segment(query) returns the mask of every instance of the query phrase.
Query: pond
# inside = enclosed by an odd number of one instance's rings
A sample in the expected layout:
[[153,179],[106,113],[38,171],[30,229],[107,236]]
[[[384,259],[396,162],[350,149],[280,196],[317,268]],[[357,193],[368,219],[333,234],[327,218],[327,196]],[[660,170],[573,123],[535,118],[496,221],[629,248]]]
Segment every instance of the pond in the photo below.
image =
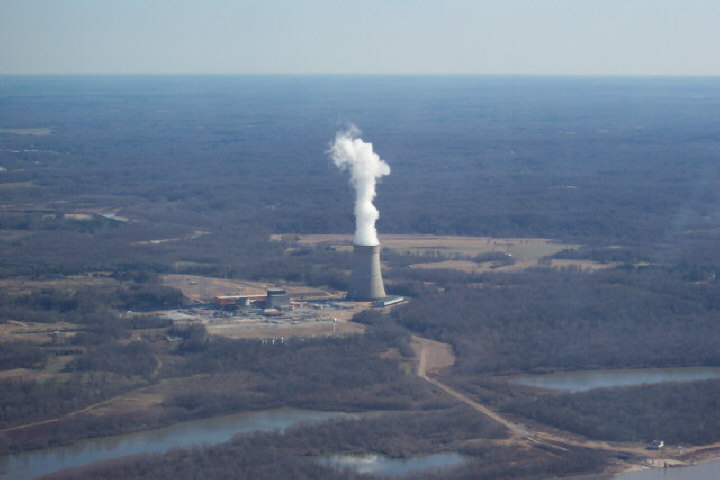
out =
[[602,370],[578,371],[541,375],[524,375],[512,377],[509,381],[518,384],[549,389],[560,390],[573,393],[598,388],[669,382],[677,382],[692,381],[716,378],[720,378],[720,367],[687,367],[685,368],[653,368]]
[[616,477],[615,480],[717,480],[720,476],[720,462],[713,462],[685,467],[657,468],[622,474]]
[[382,455],[335,455],[321,458],[318,462],[338,469],[351,468],[358,473],[364,474],[387,475],[405,475],[432,468],[446,468],[459,466],[464,464],[468,461],[462,456],[456,453],[443,453],[402,459],[389,458]]
[[175,447],[217,444],[228,440],[238,433],[257,431],[280,431],[288,427],[305,422],[317,422],[334,418],[359,418],[365,414],[353,414],[342,412],[325,412],[288,409],[243,413],[179,423],[165,428],[133,433],[125,435],[84,440],[70,446],[59,447],[0,457],[0,471],[4,472],[0,479],[27,480],[68,467],[84,465],[103,460],[145,453],[161,453]]

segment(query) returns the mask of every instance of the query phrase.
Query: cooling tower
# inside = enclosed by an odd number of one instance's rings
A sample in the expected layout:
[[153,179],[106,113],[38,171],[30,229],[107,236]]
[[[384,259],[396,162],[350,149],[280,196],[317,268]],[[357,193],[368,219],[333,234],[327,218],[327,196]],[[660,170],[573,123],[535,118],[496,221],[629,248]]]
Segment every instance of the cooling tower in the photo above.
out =
[[349,299],[362,301],[368,301],[380,299],[386,297],[381,273],[380,254],[380,245],[370,246],[353,245],[353,269],[348,296]]

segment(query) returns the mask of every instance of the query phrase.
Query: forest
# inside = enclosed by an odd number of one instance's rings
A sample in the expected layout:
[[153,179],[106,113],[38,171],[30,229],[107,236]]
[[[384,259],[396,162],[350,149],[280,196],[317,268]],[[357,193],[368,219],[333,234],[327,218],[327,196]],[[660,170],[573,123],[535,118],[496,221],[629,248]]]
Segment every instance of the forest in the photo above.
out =
[[[430,478],[532,478],[541,472],[558,476],[602,470],[610,460],[605,454],[573,448],[560,452],[541,445],[525,451],[491,443],[507,434],[488,418],[462,410],[455,401],[409,371],[411,334],[450,343],[457,362],[441,374],[446,383],[520,421],[545,424],[592,438],[642,442],[658,437],[693,445],[719,441],[716,412],[720,389],[718,381],[598,390],[575,394],[544,392],[505,383],[504,375],[585,369],[680,366],[719,366],[720,260],[720,115],[720,89],[712,78],[672,79],[535,77],[69,77],[0,77],[0,430],[0,454],[35,449],[227,413],[282,407],[389,412],[382,420],[343,421],[236,438],[230,443],[108,463],[94,469],[57,474],[55,478],[365,478],[352,472],[337,472],[313,461],[312,456],[340,452],[375,452],[398,457],[441,451],[458,451],[471,458],[470,466],[428,474]],[[580,245],[554,254],[553,259],[591,261],[613,268],[588,271],[576,266],[550,268],[547,262],[511,273],[414,268],[429,259],[384,249],[383,264],[387,292],[412,299],[389,312],[370,310],[356,317],[368,327],[364,335],[322,339],[296,339],[276,345],[211,336],[203,327],[181,327],[148,312],[183,305],[182,292],[161,284],[159,274],[180,273],[236,279],[347,288],[351,257],[342,251],[269,239],[271,234],[352,233],[353,193],[345,175],[330,164],[326,151],[336,131],[354,122],[393,170],[378,187],[379,233],[437,234],[550,239]],[[83,408],[132,393],[162,398],[146,410],[90,415]],[[516,264],[505,252],[492,252],[459,260]],[[40,332],[30,339],[9,335],[27,323]]]
[[[219,273],[276,276],[292,273],[275,264],[282,247],[266,243],[268,233],[352,232],[352,191],[344,175],[332,166],[325,152],[336,131],[353,120],[394,169],[378,188],[379,232],[538,237],[572,240],[595,246],[619,245],[634,248],[653,262],[717,267],[720,194],[717,188],[717,85],[709,79],[653,80],[650,87],[640,79],[444,78],[272,78],[224,77],[163,79],[138,77],[10,78],[0,83],[0,124],[7,129],[44,125],[50,127],[49,135],[0,134],[2,229],[0,272],[7,274],[66,273],[133,263],[171,269],[177,261],[193,262],[196,268]],[[181,239],[159,244],[140,243],[156,239]],[[693,95],[710,99],[704,102],[692,101]]]
[[656,271],[635,272],[599,271],[592,274],[555,272],[541,269],[529,273],[483,277],[484,282],[471,285],[451,285],[443,294],[426,295],[394,310],[390,315],[402,325],[426,336],[451,343],[459,359],[453,371],[459,374],[541,372],[562,370],[664,366],[720,365],[720,353],[716,347],[717,321],[720,311],[720,286],[716,283],[690,283],[674,274]]

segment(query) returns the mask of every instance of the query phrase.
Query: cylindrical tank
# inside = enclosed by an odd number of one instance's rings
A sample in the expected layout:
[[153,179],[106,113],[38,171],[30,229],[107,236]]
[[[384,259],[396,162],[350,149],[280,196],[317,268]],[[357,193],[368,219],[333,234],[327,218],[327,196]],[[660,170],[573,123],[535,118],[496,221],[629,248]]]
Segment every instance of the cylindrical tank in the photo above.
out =
[[348,296],[351,300],[370,301],[380,299],[386,296],[381,273],[380,252],[380,245],[368,246],[354,245],[353,252],[353,269]]

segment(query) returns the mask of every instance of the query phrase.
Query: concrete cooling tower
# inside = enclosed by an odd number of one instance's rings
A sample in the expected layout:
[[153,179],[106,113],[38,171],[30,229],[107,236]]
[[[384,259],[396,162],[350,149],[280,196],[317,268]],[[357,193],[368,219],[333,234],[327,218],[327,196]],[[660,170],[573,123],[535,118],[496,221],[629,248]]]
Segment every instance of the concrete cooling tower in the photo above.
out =
[[353,245],[353,270],[348,294],[348,298],[352,300],[367,301],[377,300],[386,297],[381,273],[380,252],[380,245],[370,246]]

